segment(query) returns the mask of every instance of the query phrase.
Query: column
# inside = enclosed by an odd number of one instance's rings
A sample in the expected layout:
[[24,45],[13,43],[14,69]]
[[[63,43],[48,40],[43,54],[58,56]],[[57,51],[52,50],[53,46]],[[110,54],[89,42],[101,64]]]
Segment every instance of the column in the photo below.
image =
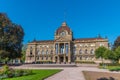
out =
[[58,53],[57,57],[58,61],[57,59],[58,63],[60,63],[60,57],[59,59],[60,49],[59,48],[60,44],[58,42]]
[[58,44],[58,54],[60,54],[59,43]]
[[66,43],[64,43],[64,63],[66,63]]
[[70,45],[70,41],[68,44],[68,51],[69,49],[68,54],[68,62],[71,63],[71,56]]
[[[56,49],[56,42],[54,45],[53,56],[52,54],[53,58],[52,59],[53,63],[55,63],[55,58],[56,52],[55,47]],[[50,51],[50,53],[51,53],[51,52]]]

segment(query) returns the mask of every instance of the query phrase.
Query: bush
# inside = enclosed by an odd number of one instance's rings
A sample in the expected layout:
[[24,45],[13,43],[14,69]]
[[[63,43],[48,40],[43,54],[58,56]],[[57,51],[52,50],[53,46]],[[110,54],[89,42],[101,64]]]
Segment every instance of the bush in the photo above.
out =
[[16,70],[15,73],[16,78],[17,77],[21,76],[25,76],[33,74],[32,70],[24,70],[20,69],[22,70]]
[[0,79],[6,78],[10,78],[14,76],[14,71],[11,67],[10,69],[8,65],[4,65],[0,71]]
[[14,75],[15,71],[11,68],[7,71],[7,75],[9,78],[14,77]]
[[0,76],[0,80],[4,80],[2,79],[7,78],[9,77],[5,74],[4,74]]
[[29,75],[33,74],[32,70],[24,70],[24,74],[22,75],[26,75],[24,76]]
[[21,70],[23,69],[19,70],[15,70],[11,68],[8,68],[10,67],[6,65],[4,66],[3,67],[0,71],[0,80],[4,78],[9,78],[22,76],[31,75],[32,74],[32,70]]
[[23,76],[24,72],[24,70],[20,69],[22,70],[16,70],[16,71],[15,75],[19,76]]
[[9,70],[9,66],[8,65],[4,65],[3,68],[3,74],[7,74],[8,70]]

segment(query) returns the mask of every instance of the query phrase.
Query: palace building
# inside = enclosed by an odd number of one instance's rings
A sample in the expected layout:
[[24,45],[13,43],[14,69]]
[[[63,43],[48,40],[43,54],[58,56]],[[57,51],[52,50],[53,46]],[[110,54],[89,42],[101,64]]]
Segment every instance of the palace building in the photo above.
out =
[[108,39],[99,37],[93,38],[84,38],[74,39],[73,37],[73,33],[71,29],[67,26],[66,22],[63,22],[61,26],[57,29],[54,36],[54,40],[43,40],[37,41],[35,40],[29,43],[28,42],[28,46],[26,52],[26,57],[25,61],[26,63],[41,62],[45,62],[49,61],[47,62],[60,63],[69,63],[77,61],[94,61],[96,60],[95,55],[95,49],[96,49],[101,46],[107,47],[108,49]]

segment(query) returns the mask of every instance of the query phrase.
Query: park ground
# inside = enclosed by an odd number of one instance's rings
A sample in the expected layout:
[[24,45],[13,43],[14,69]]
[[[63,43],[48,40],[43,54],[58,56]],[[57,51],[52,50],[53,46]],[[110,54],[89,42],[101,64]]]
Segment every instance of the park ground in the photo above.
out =
[[[32,66],[26,66],[24,65],[15,67],[13,68],[20,69],[62,69],[62,71],[57,73],[58,74],[55,74],[43,80],[108,80],[110,79],[108,78],[112,78],[109,80],[115,80],[119,80],[120,78],[118,75],[120,74],[120,72],[112,72],[106,69],[99,69],[98,67],[94,66],[88,66],[90,65],[86,66],[72,67],[44,67],[34,66],[34,64],[30,65]],[[86,77],[86,76],[89,77],[89,79],[87,78]],[[90,79],[90,75],[92,78]],[[102,79],[105,78],[107,79]]]

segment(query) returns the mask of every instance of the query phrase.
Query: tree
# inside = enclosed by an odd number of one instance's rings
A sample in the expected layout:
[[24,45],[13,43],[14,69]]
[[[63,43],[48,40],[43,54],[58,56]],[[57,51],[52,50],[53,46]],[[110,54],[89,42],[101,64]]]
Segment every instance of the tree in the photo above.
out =
[[22,55],[21,60],[24,64],[25,60],[25,56],[27,47],[27,44],[24,44],[22,47]]
[[114,52],[111,50],[107,49],[104,53],[104,58],[107,59],[114,61],[112,62],[116,61],[116,57]]
[[116,48],[115,51],[115,57],[116,61],[119,61],[120,57],[120,46]]
[[118,36],[116,40],[114,42],[113,46],[113,50],[115,50],[119,45],[120,47],[120,36]]
[[10,19],[5,15],[7,14],[1,13],[0,14],[0,54],[1,58],[6,59],[4,58],[14,59],[20,57],[21,57],[21,53],[22,43],[24,35],[24,32],[21,26],[11,22]]
[[104,54],[107,49],[106,47],[102,46],[100,47],[95,50],[95,54],[96,58],[101,58],[102,60],[102,62],[103,64]]

